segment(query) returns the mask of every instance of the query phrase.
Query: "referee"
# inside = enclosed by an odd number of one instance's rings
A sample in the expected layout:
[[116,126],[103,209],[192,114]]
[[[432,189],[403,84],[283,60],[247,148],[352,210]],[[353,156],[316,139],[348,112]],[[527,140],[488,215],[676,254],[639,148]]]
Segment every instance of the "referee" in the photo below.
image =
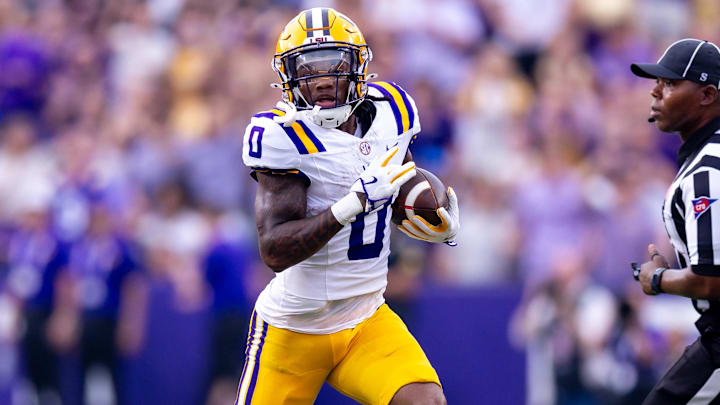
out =
[[696,323],[700,336],[654,387],[642,404],[718,404],[720,389],[720,201],[720,49],[713,43],[696,39],[684,39],[671,44],[656,64],[631,64],[631,70],[636,75],[657,80],[651,92],[652,100],[649,122],[654,122],[660,131],[678,133],[683,141],[678,157],[679,172],[667,192],[662,211],[664,223],[677,257],[681,269],[670,269],[667,261],[651,243],[648,248],[650,260],[641,265],[639,276],[643,292],[649,295],[668,293],[692,298],[693,305],[701,315]]

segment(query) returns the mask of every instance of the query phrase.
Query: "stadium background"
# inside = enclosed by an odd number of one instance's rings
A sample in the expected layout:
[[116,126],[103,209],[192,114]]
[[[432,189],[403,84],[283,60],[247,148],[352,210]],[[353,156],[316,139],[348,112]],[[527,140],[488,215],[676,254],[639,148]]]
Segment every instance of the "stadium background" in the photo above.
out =
[[[654,242],[671,257],[659,212],[666,186],[673,176],[677,137],[659,133],[647,122],[651,83],[630,76],[631,61],[654,61],[668,44],[687,35],[719,42],[720,3],[714,0],[400,0],[396,1],[84,0],[0,0],[0,404],[77,404],[84,397],[92,404],[215,404],[232,402],[235,380],[218,377],[213,370],[232,369],[233,344],[216,344],[218,336],[240,335],[255,296],[273,274],[258,259],[252,207],[255,186],[241,160],[242,134],[251,114],[274,106],[280,94],[268,85],[277,80],[269,66],[278,32],[301,9],[319,5],[335,7],[359,24],[375,55],[369,70],[404,87],[417,101],[423,130],[412,151],[417,162],[456,187],[460,200],[462,225],[458,247],[420,245],[395,231],[387,300],[406,320],[438,369],[450,404],[635,404],[695,334],[692,324],[695,316],[688,300],[666,296],[647,299],[631,279],[628,262],[645,260],[647,243]],[[101,367],[83,368],[83,355],[103,359],[115,350],[118,399],[113,396],[111,373]],[[326,387],[317,404],[351,404]],[[56,381],[59,394],[46,387],[35,391],[30,381]],[[30,378],[33,363],[45,365]]]

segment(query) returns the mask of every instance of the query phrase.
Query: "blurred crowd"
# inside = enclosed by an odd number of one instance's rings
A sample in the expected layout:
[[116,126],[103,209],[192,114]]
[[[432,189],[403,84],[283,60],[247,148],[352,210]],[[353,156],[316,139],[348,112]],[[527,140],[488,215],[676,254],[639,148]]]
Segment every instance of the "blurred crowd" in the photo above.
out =
[[334,7],[358,23],[375,55],[369,70],[404,87],[416,99],[423,131],[411,149],[418,165],[437,173],[459,196],[462,224],[458,248],[421,245],[395,232],[387,298],[399,308],[410,306],[423,289],[440,285],[467,288],[497,284],[523,285],[523,299],[507,333],[520,350],[527,350],[527,404],[636,404],[692,336],[692,308],[686,300],[669,297],[646,299],[630,276],[629,261],[644,261],[648,242],[657,244],[666,256],[672,256],[659,211],[675,169],[676,136],[658,133],[648,122],[651,83],[631,76],[629,63],[655,60],[670,42],[689,36],[720,42],[720,3],[714,0],[395,0],[332,1],[176,0],[0,0],[0,404],[30,404],[231,403],[241,369],[247,320],[255,296],[273,274],[258,260],[253,212],[254,184],[241,160],[243,131],[253,113],[273,107],[279,97],[270,63],[279,31],[300,9],[321,5]]

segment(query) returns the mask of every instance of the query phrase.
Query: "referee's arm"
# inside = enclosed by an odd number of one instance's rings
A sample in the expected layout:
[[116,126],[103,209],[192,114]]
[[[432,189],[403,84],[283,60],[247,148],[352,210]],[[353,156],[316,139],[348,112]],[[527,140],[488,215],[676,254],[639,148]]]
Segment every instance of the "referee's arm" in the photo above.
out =
[[[690,265],[682,269],[670,269],[667,261],[656,249],[654,245],[647,247],[651,259],[641,266],[640,279],[644,293],[654,295],[661,292],[698,299],[720,299],[720,171],[714,168],[706,168],[685,177],[681,185],[682,192],[683,218],[674,218],[676,227],[680,221],[684,222],[682,236],[687,247]],[[719,241],[714,243],[715,238]]]
[[659,280],[660,292],[697,299],[720,299],[720,266],[718,266],[717,271],[718,276],[707,276],[698,274],[693,271],[691,267],[680,269],[670,269],[666,259],[658,253],[655,245],[650,245],[648,249],[649,254],[653,259],[645,263],[641,266],[640,279],[644,292],[649,295],[655,295],[658,293],[652,289],[652,277],[657,268],[669,268],[662,275]]
[[696,274],[689,268],[677,270],[670,269],[664,273],[660,281],[662,292],[697,299],[708,299],[715,300],[720,299],[720,277],[716,276],[704,276]]

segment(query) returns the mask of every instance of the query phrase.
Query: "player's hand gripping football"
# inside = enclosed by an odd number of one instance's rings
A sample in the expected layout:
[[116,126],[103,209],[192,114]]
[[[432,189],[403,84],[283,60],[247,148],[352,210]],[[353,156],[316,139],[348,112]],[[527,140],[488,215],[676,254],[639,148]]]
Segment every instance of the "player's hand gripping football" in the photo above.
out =
[[397,228],[410,237],[428,242],[445,243],[451,246],[456,246],[455,238],[460,227],[459,220],[459,210],[457,197],[453,189],[450,186],[447,191],[448,201],[449,208],[446,210],[443,206],[436,211],[441,220],[440,224],[436,226],[429,223],[418,214],[408,220],[403,220],[401,225]]
[[383,154],[375,158],[360,176],[358,180],[351,186],[351,192],[356,192],[365,195],[366,200],[364,212],[372,212],[380,208],[387,202],[391,200],[395,194],[399,192],[400,187],[416,175],[415,162],[408,162],[402,165],[390,163],[391,161],[399,151],[398,146],[394,146]]
[[[408,162],[402,165],[390,163],[399,151],[399,146],[395,146],[386,152],[374,159],[366,169],[361,173],[360,177],[351,187],[350,193],[331,206],[331,211],[340,224],[346,225],[354,220],[357,215],[363,212],[369,213],[382,208],[384,204],[392,199],[398,193],[401,186],[416,175],[415,162]],[[360,196],[364,196],[364,202]]]

